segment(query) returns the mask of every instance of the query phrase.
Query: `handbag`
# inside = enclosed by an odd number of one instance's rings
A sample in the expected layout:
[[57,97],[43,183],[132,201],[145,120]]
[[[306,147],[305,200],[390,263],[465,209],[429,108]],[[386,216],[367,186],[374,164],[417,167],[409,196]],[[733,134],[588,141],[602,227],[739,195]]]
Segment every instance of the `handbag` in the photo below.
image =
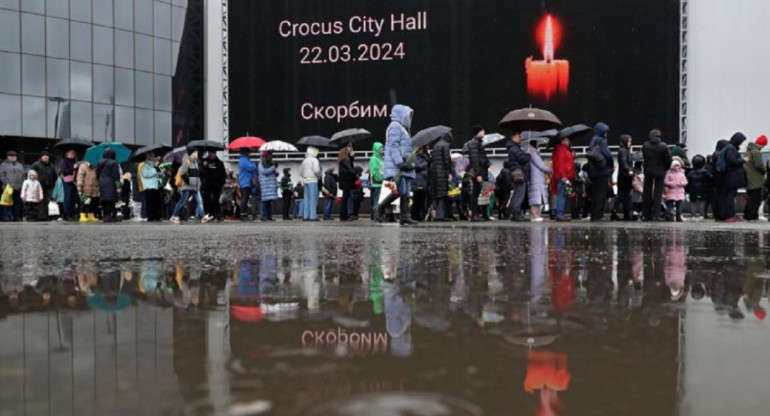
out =
[[519,185],[524,183],[525,182],[525,178],[524,171],[520,168],[516,168],[518,169],[514,169],[511,173],[512,180],[515,185]]
[[0,200],[0,205],[7,207],[13,206],[13,192],[14,192],[13,188],[10,184],[6,184],[4,188],[3,189],[2,196]]

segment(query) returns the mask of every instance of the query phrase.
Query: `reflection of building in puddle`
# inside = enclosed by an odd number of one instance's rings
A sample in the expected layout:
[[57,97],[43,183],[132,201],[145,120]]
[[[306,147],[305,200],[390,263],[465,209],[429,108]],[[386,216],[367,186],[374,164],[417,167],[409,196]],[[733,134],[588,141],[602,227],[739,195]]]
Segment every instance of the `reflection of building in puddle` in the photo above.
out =
[[538,415],[557,415],[562,408],[562,404],[557,394],[568,389],[571,379],[570,373],[567,367],[567,354],[535,351],[531,351],[528,357],[527,374],[524,383],[524,390],[532,394],[536,390],[540,390],[540,403],[538,411]]

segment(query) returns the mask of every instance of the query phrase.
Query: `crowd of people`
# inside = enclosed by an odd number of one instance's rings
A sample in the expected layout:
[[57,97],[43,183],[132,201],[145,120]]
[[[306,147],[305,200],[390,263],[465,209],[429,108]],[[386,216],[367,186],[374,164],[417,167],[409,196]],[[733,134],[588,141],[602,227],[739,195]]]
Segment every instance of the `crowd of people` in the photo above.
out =
[[[553,145],[551,161],[544,160],[540,152],[544,142],[524,139],[518,131],[506,138],[507,158],[501,170],[494,176],[484,143],[486,132],[482,126],[474,126],[460,153],[451,153],[452,133],[446,133],[430,145],[414,148],[410,131],[414,110],[404,105],[395,105],[384,143],[374,143],[367,170],[356,164],[356,152],[349,143],[340,148],[336,166],[323,171],[317,147],[308,147],[295,185],[288,167],[281,172],[270,151],[261,152],[258,161],[251,160],[251,149],[241,150],[237,172],[229,172],[215,152],[191,147],[180,163],[162,164],[159,155],[149,151],[142,161],[121,166],[115,159],[115,152],[108,148],[96,166],[78,158],[75,149],[66,149],[57,169],[48,150],[27,170],[11,150],[0,165],[1,215],[2,221],[43,221],[55,214],[65,221],[114,222],[119,218],[155,222],[167,219],[176,224],[193,219],[205,223],[217,219],[274,221],[273,210],[281,199],[283,220],[300,219],[306,221],[332,220],[335,203],[339,206],[339,221],[358,221],[367,188],[370,199],[370,220],[413,225],[423,221],[488,221],[494,218],[522,222],[543,222],[545,211],[554,222],[581,219],[604,222],[607,208],[611,207],[609,221],[683,221],[686,200],[693,219],[713,218],[721,222],[752,221],[763,218],[762,207],[770,186],[770,173],[760,151],[768,144],[765,135],[754,140],[742,156],[740,149],[747,138],[738,132],[729,140],[719,140],[712,155],[688,157],[685,145],[667,146],[660,131],[654,128],[638,153],[632,150],[634,140],[629,134],[620,135],[617,153],[612,153],[608,144],[610,126],[597,122],[585,156],[577,159],[568,135]],[[747,199],[742,218],[736,212],[736,198],[740,189],[746,189]]]

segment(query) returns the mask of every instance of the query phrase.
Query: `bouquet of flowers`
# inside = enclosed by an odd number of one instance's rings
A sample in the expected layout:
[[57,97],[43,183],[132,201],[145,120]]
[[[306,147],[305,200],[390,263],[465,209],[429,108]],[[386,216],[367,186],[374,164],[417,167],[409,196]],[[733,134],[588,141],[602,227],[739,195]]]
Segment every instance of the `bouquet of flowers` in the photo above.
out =
[[488,197],[492,194],[494,193],[495,188],[495,184],[490,182],[484,182],[485,186],[482,190],[480,196],[483,197]]

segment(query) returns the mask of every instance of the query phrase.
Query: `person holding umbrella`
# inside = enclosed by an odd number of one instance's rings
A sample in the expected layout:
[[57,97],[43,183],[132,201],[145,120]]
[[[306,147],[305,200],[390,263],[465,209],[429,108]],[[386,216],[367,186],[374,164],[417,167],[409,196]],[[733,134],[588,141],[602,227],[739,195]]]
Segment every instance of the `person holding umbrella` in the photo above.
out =
[[522,205],[526,192],[526,185],[529,179],[530,173],[530,154],[524,151],[521,146],[522,140],[522,135],[517,132],[512,135],[507,147],[508,157],[508,168],[510,169],[513,183],[513,188],[512,195],[509,206],[509,215],[512,222],[525,222],[526,220],[522,212]]
[[[409,203],[408,199],[411,191],[411,184],[415,177],[414,165],[406,162],[413,149],[409,132],[413,118],[414,112],[410,107],[398,104],[393,107],[391,113],[391,122],[386,131],[385,155],[384,160],[384,177],[389,180],[393,179],[400,173],[397,184],[397,189],[400,196],[400,225],[413,225],[418,224],[409,218]],[[382,218],[382,213],[378,211],[378,218]]]
[[342,191],[342,196],[340,204],[340,221],[347,221],[352,219],[349,215],[352,211],[352,204],[350,200],[351,195],[357,180],[354,163],[354,151],[350,145],[341,148],[338,156],[339,182],[339,187]]
[[272,205],[274,201],[278,199],[278,183],[277,178],[279,174],[277,170],[277,166],[273,163],[272,153],[268,151],[261,153],[261,159],[258,170],[260,187],[261,203],[260,217],[262,222],[269,221],[275,221],[272,217]]
[[76,183],[76,177],[78,166],[76,151],[73,149],[67,149],[64,154],[64,158],[60,161],[60,173],[62,180],[64,192],[64,221],[70,221],[77,220],[79,200]]
[[119,166],[115,159],[117,154],[113,148],[107,148],[103,153],[102,158],[98,163],[96,173],[99,183],[99,189],[100,201],[102,205],[103,217],[103,222],[117,222],[117,214],[115,205],[118,200],[119,194],[121,174]]
[[175,207],[170,220],[175,224],[180,224],[179,212],[191,196],[194,198],[196,206],[196,217],[199,218],[202,224],[209,222],[213,218],[206,214],[204,210],[202,198],[200,191],[201,185],[198,152],[196,148],[188,147],[188,156],[183,160],[175,179],[176,183],[180,186],[181,195],[180,199]]
[[257,186],[258,182],[257,175],[258,169],[257,164],[251,161],[249,155],[249,149],[244,148],[240,150],[239,164],[238,183],[241,193],[240,216],[242,220],[247,220],[249,215],[248,203],[252,192],[253,187]]
[[486,213],[482,214],[479,209],[478,202],[483,182],[487,180],[488,176],[488,169],[491,164],[488,159],[483,144],[483,139],[486,133],[483,127],[475,125],[472,129],[472,137],[465,147],[467,151],[470,163],[469,168],[469,172],[472,178],[472,188],[470,204],[472,215],[472,222],[488,221]]
[[144,195],[144,206],[146,206],[147,222],[159,222],[161,219],[161,179],[160,174],[156,165],[158,157],[152,152],[146,153],[146,158],[144,162],[139,164],[137,171]]

